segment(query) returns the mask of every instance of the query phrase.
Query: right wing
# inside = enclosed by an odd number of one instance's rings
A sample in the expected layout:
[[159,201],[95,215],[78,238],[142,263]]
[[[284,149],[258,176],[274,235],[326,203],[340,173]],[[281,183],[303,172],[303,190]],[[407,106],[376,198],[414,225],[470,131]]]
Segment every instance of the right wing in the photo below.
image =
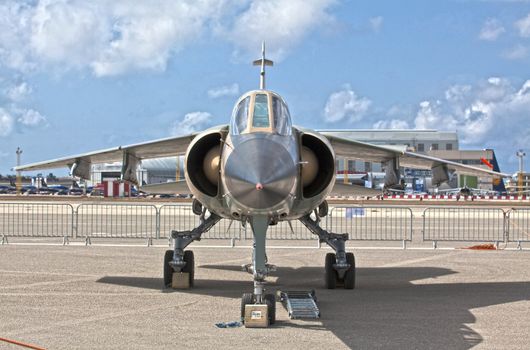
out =
[[[15,167],[13,170],[18,171],[26,171],[47,169],[63,167],[69,167],[71,175],[90,180],[91,164],[115,162],[122,162],[122,179],[136,183],[138,182],[136,178],[136,167],[142,159],[158,158],[174,156],[185,153],[189,145],[198,133],[187,135],[167,138],[135,144],[120,146],[108,149],[35,163]],[[221,130],[228,127],[224,125],[209,129],[217,129]]]

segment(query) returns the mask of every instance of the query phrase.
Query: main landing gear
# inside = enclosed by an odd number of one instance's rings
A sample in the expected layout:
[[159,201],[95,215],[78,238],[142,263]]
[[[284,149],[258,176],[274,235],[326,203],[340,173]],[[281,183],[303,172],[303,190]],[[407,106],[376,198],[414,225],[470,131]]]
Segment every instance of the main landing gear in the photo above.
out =
[[348,234],[337,234],[329,232],[321,228],[319,224],[319,216],[316,214],[317,220],[312,219],[309,214],[299,219],[311,232],[319,237],[320,241],[328,244],[335,252],[326,254],[325,263],[325,286],[329,289],[334,289],[338,286],[342,286],[346,289],[354,289],[355,285],[355,259],[353,253],[345,253],[345,243],[348,239]]
[[[209,217],[205,219],[206,210],[203,210],[200,216],[200,225],[190,231],[171,231],[171,237],[174,241],[174,249],[165,251],[164,262],[164,285],[171,288],[174,284],[173,277],[181,279],[177,285],[184,285],[192,288],[194,284],[194,256],[193,251],[184,249],[195,240],[200,240],[202,234],[210,229],[222,218],[218,215],[211,213]],[[175,272],[180,273],[180,275],[174,275]]]

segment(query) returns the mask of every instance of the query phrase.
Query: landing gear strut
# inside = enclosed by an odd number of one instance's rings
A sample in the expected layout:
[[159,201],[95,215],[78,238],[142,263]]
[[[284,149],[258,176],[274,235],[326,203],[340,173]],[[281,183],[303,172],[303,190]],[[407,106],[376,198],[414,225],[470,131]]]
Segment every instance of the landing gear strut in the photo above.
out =
[[209,217],[205,219],[206,210],[203,210],[200,216],[200,225],[190,231],[171,231],[171,237],[174,241],[174,250],[166,250],[164,258],[164,283],[166,287],[171,287],[173,283],[173,272],[188,273],[188,286],[193,287],[194,283],[194,256],[193,251],[184,249],[195,240],[200,240],[202,234],[212,228],[221,218],[221,217],[215,214],[211,213]]
[[244,293],[241,302],[241,316],[244,320],[245,312],[245,306],[253,304],[267,304],[269,326],[275,323],[276,301],[274,294],[265,294],[265,279],[270,272],[275,270],[274,266],[267,264],[267,259],[265,251],[266,234],[269,224],[269,218],[266,216],[255,216],[251,218],[250,224],[253,232],[254,240],[252,265],[247,265],[246,270],[253,274],[254,282],[254,293]]
[[321,228],[319,224],[319,215],[314,221],[309,214],[299,219],[313,234],[317,235],[322,243],[327,243],[336,253],[327,253],[325,261],[325,286],[329,289],[335,289],[338,285],[342,286],[346,289],[354,289],[355,285],[355,259],[353,253],[345,253],[345,243],[348,239],[348,234],[338,234],[329,232]]

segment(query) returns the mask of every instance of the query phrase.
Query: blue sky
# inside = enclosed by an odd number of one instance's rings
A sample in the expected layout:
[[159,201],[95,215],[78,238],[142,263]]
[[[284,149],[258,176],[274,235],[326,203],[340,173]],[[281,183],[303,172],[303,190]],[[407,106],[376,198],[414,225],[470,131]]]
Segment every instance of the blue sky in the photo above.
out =
[[6,174],[14,164],[16,146],[22,147],[25,163],[179,134],[227,122],[237,96],[258,86],[258,71],[248,63],[259,56],[261,41],[266,39],[269,56],[277,63],[268,72],[268,87],[282,94],[288,102],[296,124],[316,128],[404,128],[458,130],[462,149],[495,148],[503,171],[512,172],[518,167],[514,151],[530,145],[530,1],[427,1],[239,0],[163,1],[3,0],[0,4],[0,173]]

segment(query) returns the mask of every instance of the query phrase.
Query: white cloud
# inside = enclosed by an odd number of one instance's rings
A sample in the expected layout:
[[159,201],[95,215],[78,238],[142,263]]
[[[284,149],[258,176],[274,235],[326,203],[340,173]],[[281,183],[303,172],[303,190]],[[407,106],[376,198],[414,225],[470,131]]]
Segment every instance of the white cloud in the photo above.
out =
[[398,119],[394,119],[390,120],[380,120],[373,124],[373,128],[376,129],[409,129],[410,127],[408,122],[404,120]]
[[370,26],[374,32],[379,32],[383,24],[383,17],[381,16],[376,16],[378,17],[373,17],[369,19]]
[[324,28],[334,21],[328,10],[337,1],[333,0],[251,0],[247,9],[238,15],[234,21],[228,28],[220,28],[218,34],[222,37],[227,37],[238,48],[256,55],[260,50],[261,41],[266,41],[268,56],[276,60],[280,60],[310,32],[319,27]]
[[207,95],[211,98],[218,98],[228,96],[237,96],[239,93],[239,85],[236,83],[233,84],[219,87],[218,87],[208,90]]
[[507,158],[514,149],[527,147],[526,141],[530,140],[530,126],[528,122],[528,112],[530,108],[530,79],[517,89],[506,78],[492,77],[473,86],[469,85],[456,85],[449,88],[445,93],[445,98],[432,101],[424,101],[419,104],[413,126],[418,129],[457,130],[462,144],[483,148],[492,147],[499,151],[501,157]]
[[6,97],[10,99],[12,101],[18,102],[24,99],[32,93],[32,88],[25,82],[19,82],[21,83],[15,85],[8,88],[6,92]]
[[44,69],[89,69],[97,76],[115,75],[137,70],[163,71],[174,54],[203,35],[210,35],[233,43],[237,50],[251,50],[253,54],[258,54],[261,40],[268,40],[273,58],[281,58],[308,33],[318,27],[325,28],[333,19],[328,10],[336,0],[317,0],[309,2],[302,0],[240,0],[236,1],[220,0],[180,1],[164,0],[140,1],[118,0],[51,0],[31,1],[5,0],[0,3],[0,64],[21,71],[37,68]]
[[348,118],[350,122],[360,121],[369,108],[372,102],[368,98],[356,96],[356,94],[349,85],[345,85],[342,91],[332,93],[328,99],[324,111],[324,117],[327,122],[337,122],[342,120]]
[[479,39],[489,41],[494,41],[498,39],[498,37],[506,31],[504,27],[502,25],[497,19],[491,18],[485,21],[481,30],[479,34]]
[[520,44],[519,44],[504,52],[502,56],[508,59],[513,60],[518,60],[526,58],[528,56],[529,52],[528,48]]
[[186,114],[183,119],[174,122],[171,129],[171,134],[176,136],[181,135],[186,135],[203,129],[212,121],[213,117],[210,113],[206,112],[197,111]]
[[14,124],[14,119],[5,109],[1,108],[0,109],[0,136],[2,137],[7,136],[12,132]]
[[527,15],[527,16],[519,20],[514,23],[515,27],[518,29],[519,33],[520,36],[526,38],[530,37],[530,14]]
[[31,109],[27,109],[23,110],[17,110],[19,116],[16,121],[25,126],[31,127],[35,127],[46,123],[46,119],[42,114],[35,110]]

